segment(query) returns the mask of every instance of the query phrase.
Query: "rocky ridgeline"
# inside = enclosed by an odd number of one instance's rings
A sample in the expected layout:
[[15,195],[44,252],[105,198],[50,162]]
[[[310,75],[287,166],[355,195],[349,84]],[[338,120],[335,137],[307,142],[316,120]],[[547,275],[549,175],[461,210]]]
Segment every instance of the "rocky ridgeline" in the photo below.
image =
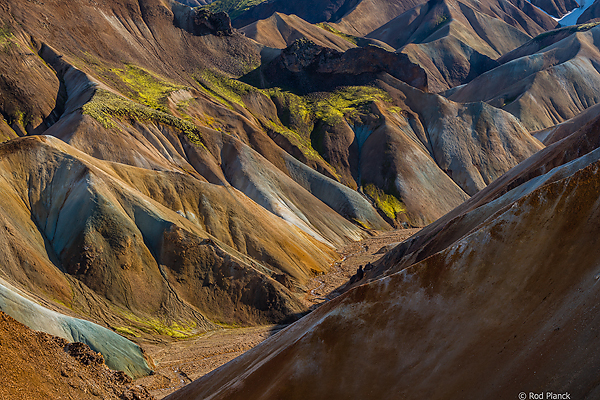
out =
[[343,52],[317,45],[310,40],[302,38],[297,40],[285,49],[273,61],[248,75],[248,80],[259,86],[268,87],[277,86],[287,88],[291,86],[297,91],[306,93],[314,91],[328,90],[336,86],[345,86],[366,84],[376,79],[378,75],[386,73],[416,88],[427,91],[427,76],[425,72],[419,65],[412,63],[405,54],[391,52],[375,46],[369,46],[351,49]]

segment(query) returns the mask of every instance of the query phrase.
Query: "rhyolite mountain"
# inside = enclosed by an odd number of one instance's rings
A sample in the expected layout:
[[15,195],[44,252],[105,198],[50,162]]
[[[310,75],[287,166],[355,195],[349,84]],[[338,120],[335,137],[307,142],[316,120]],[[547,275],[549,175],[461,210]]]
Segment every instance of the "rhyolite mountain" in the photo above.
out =
[[[415,238],[390,253],[360,282],[366,284],[323,306],[253,352],[214,374],[210,385],[194,384],[186,391],[202,398],[223,382],[219,396],[233,396],[239,378],[254,397],[316,397],[339,393],[362,393],[370,379],[404,394],[401,380],[412,359],[379,367],[341,390],[338,383],[354,376],[361,363],[347,364],[355,345],[387,331],[394,342],[428,360],[447,353],[427,332],[461,338],[464,349],[481,342],[496,320],[483,318],[486,325],[469,336],[460,330],[476,324],[478,316],[493,316],[505,298],[525,307],[504,309],[505,323],[523,324],[529,308],[527,287],[507,294],[515,276],[542,274],[548,255],[540,250],[545,242],[549,248],[593,246],[594,235],[574,244],[595,222],[590,209],[595,159],[575,160],[594,149],[594,140],[581,133],[569,134],[595,118],[592,108],[576,120],[577,113],[597,103],[593,94],[597,28],[586,26],[547,32],[557,26],[553,19],[527,2],[485,1],[392,2],[385,0],[346,2],[234,2],[240,12],[232,22],[219,1],[201,8],[164,0],[86,0],[30,2],[0,0],[0,148],[0,275],[8,297],[18,294],[28,299],[18,307],[0,303],[1,309],[37,329],[36,321],[69,321],[49,332],[76,341],[86,329],[107,338],[106,363],[115,347],[125,347],[138,357],[129,372],[135,376],[149,373],[151,364],[134,344],[111,346],[117,332],[132,339],[160,335],[183,338],[228,326],[291,322],[308,312],[304,298],[309,278],[328,272],[338,255],[336,249],[378,231],[404,226],[425,227],[422,242]],[[508,66],[512,63],[539,74],[556,72],[571,65],[584,66],[567,91],[572,103],[557,117],[546,119],[535,105],[553,103],[564,80],[548,80],[545,91],[531,89]],[[556,207],[541,208],[536,215],[524,203],[560,201],[563,191],[569,212],[553,220],[546,235],[530,228],[541,218],[551,219]],[[485,397],[467,384],[470,378],[480,383],[488,370],[473,363],[458,378],[459,386]],[[323,372],[323,385],[306,385],[301,363],[312,358]],[[263,364],[280,375],[257,384],[243,366],[246,362]],[[556,134],[536,134],[550,146],[546,147],[530,133],[571,118],[571,124]],[[297,356],[296,361],[274,357],[275,365],[261,359],[272,345]],[[528,235],[530,247],[512,239],[501,212],[509,213],[517,235]],[[562,239],[556,232],[571,217],[583,230]],[[379,344],[361,349],[361,359],[382,359]],[[578,276],[576,272],[557,289],[561,296],[570,293]],[[457,370],[466,353],[457,351],[443,368]],[[424,387],[425,363],[414,370],[414,387]],[[499,276],[506,285],[485,286],[480,276]],[[471,258],[452,247],[457,239],[473,250]],[[430,282],[442,297],[419,297]],[[439,396],[458,394],[433,375],[440,384]],[[396,271],[400,266],[414,268],[414,281]],[[503,89],[520,98],[499,105]],[[326,339],[340,329],[344,332],[338,346]],[[482,302],[479,283],[497,302]],[[464,281],[469,297],[462,299],[455,288]],[[488,235],[496,235],[492,247],[479,246]],[[581,259],[580,273],[589,273],[589,259]],[[509,338],[512,326],[497,336],[497,343]],[[567,267],[563,258],[556,256],[556,272]],[[437,300],[457,305],[450,314]],[[329,368],[332,362],[340,366],[335,377]],[[588,74],[592,83],[584,87],[583,76]],[[536,101],[520,101],[529,93]],[[333,354],[329,361],[318,354]]]
[[370,33],[366,37],[380,40],[388,44],[424,67],[428,74],[429,90],[437,92],[466,83],[490,69],[498,65],[496,61],[499,57],[523,44],[539,34],[556,26],[556,22],[532,6],[520,8],[510,2],[448,1],[430,0],[411,9]]
[[[595,22],[590,24],[562,28],[542,34],[503,56],[497,60],[501,65],[477,77],[466,85],[450,89],[445,95],[451,100],[461,102],[483,101],[514,114],[528,130],[533,131],[547,128],[571,118],[587,108],[598,103],[599,75],[595,67],[600,59],[600,51],[596,44],[600,29]],[[504,79],[510,75],[509,85]]]
[[[598,299],[598,205],[600,162],[598,118],[525,161],[448,214],[386,254],[355,287],[228,364],[172,394],[168,399],[309,398],[317,399],[358,397],[363,398],[443,399],[459,397],[511,399],[523,392],[551,391],[589,400],[597,397],[599,389],[594,371],[599,363],[588,352],[598,345],[598,336],[590,333],[600,328],[600,316],[594,305]],[[315,381],[315,371],[323,378]]]

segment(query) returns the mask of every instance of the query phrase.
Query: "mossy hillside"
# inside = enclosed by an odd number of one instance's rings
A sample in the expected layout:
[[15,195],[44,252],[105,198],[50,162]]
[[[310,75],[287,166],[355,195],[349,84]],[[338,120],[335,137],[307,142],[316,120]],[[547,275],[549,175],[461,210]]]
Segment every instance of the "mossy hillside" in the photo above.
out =
[[360,44],[360,38],[350,35],[344,33],[338,30],[327,23],[323,22],[322,23],[318,23],[315,25],[344,39],[353,44],[359,46]]
[[18,46],[15,35],[12,30],[12,28],[9,24],[5,24],[0,27],[0,49],[5,53],[9,53],[11,48]]
[[[126,64],[124,68],[112,68],[108,71],[113,74],[125,85],[125,89],[122,93],[136,101],[146,105],[157,110],[168,112],[167,104],[169,93],[186,88],[185,86],[168,82],[166,79],[158,77],[142,68],[131,64]],[[108,72],[104,75],[109,75]],[[117,86],[122,87],[122,85]]]
[[230,78],[221,73],[207,69],[201,71],[197,71],[193,76],[194,78],[206,93],[224,105],[231,109],[234,103],[243,108],[246,107],[242,98],[243,96],[252,92],[258,92],[259,90],[254,87],[235,79]]
[[114,330],[122,336],[126,336],[141,337],[140,333],[137,332],[139,331],[134,331],[134,330],[128,327],[113,327]]
[[207,5],[199,8],[204,9],[210,11],[214,13],[219,12],[227,12],[232,20],[234,19],[252,7],[261,3],[266,0],[217,0]]
[[305,98],[290,92],[284,91],[279,88],[265,89],[266,93],[277,106],[279,118],[284,125],[290,129],[300,132],[304,135],[309,136],[314,124],[312,110],[309,103]]
[[344,87],[330,93],[314,96],[310,99],[311,105],[316,119],[320,120],[332,126],[336,124],[341,123],[344,119],[350,122],[356,121],[362,115],[369,114],[372,102],[377,102],[392,103],[391,96],[386,92],[377,88],[365,86],[357,86],[355,87]]
[[114,118],[123,119],[129,119],[141,122],[153,122],[159,124],[163,124],[177,129],[187,136],[193,144],[204,147],[201,138],[201,134],[196,125],[190,122],[166,113],[135,102],[106,90],[98,89],[89,102],[82,107],[83,114],[89,115],[95,119],[108,129],[118,127]]
[[141,336],[140,332],[152,335],[158,334],[178,339],[182,339],[197,335],[197,323],[193,321],[173,321],[169,323],[166,323],[156,318],[143,318],[135,315],[128,311],[121,310],[120,314],[127,320],[130,322],[129,326],[112,327],[119,334],[137,337]]
[[[328,165],[318,152],[311,146],[310,138],[307,138],[288,128],[265,118],[261,118],[261,123],[266,131],[270,130],[285,137],[293,146],[297,147],[308,160],[320,161]],[[329,167],[333,170],[333,167]]]
[[333,126],[345,120],[351,122],[357,121],[363,115],[370,114],[372,102],[382,102],[392,107],[392,98],[388,93],[378,88],[367,86],[349,86],[339,88],[333,92],[323,92],[300,96],[274,88],[266,91],[272,98],[278,97],[280,103],[288,107],[290,116],[297,121],[296,125],[301,125],[297,122],[310,124],[309,131],[319,120]]
[[401,213],[406,213],[407,209],[405,205],[393,195],[385,193],[383,190],[377,187],[373,184],[367,184],[363,189],[364,193],[368,195],[373,201],[378,209],[379,209],[388,217],[393,220],[395,220],[397,215]]

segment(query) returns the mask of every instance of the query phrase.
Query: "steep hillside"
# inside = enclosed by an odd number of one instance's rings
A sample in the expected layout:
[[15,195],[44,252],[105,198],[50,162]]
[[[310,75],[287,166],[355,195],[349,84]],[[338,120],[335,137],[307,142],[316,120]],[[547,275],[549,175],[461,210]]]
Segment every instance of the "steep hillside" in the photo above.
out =
[[74,0],[69,8],[54,0],[42,4],[6,0],[0,3],[6,57],[0,60],[2,139],[12,139],[0,145],[0,235],[5,246],[0,249],[0,268],[4,281],[51,309],[100,324],[130,338],[166,335],[180,339],[215,329],[222,325],[251,325],[291,321],[307,311],[303,298],[308,280],[329,270],[339,247],[369,235],[369,229],[386,230],[394,226],[423,226],[435,221],[542,147],[510,114],[483,103],[462,105],[427,92],[427,74],[407,56],[373,46],[355,47],[336,32],[307,24],[294,17],[274,16],[295,29],[339,45],[341,52],[303,39],[280,51],[265,47],[232,28],[228,15],[156,0],[115,2]]
[[[571,118],[587,108],[597,103],[599,99],[600,76],[594,66],[600,59],[600,53],[597,46],[600,27],[590,24],[546,33],[534,38],[532,42],[545,41],[547,37],[557,36],[562,39],[555,42],[551,37],[547,47],[530,43],[523,45],[524,49],[516,49],[513,54],[509,53],[498,61],[504,63],[496,68],[481,75],[466,85],[447,92],[447,97],[454,101],[462,102],[483,101],[514,114],[529,131],[544,129]],[[509,76],[511,84],[505,84]]]
[[556,18],[560,18],[567,14],[580,6],[576,0],[533,0],[531,3],[540,8],[550,15]]
[[368,37],[380,40],[408,55],[412,61],[419,63],[428,73],[428,83],[431,91],[437,92],[466,83],[484,72],[497,66],[495,59],[527,42],[530,38],[557,24],[553,20],[537,15],[538,19],[532,19],[527,13],[527,9],[520,10],[508,2],[442,1],[432,0],[426,3],[418,5],[370,33]]
[[233,24],[236,28],[240,28],[257,21],[271,17],[275,13],[282,13],[288,15],[295,15],[310,23],[315,23],[329,21],[335,21],[342,17],[355,7],[362,0],[306,0],[291,2],[282,0],[266,1],[254,0],[256,1],[240,1],[218,0],[207,7],[209,9],[227,4],[235,4],[234,9],[235,10],[232,14]]
[[[278,109],[283,109],[290,116],[286,123],[292,129],[309,133],[314,146],[348,183],[362,187],[368,194],[370,184],[399,199],[404,203],[408,220],[414,224],[426,224],[443,215],[440,211],[452,209],[466,198],[464,193],[473,194],[543,146],[533,139],[513,117],[492,107],[482,104],[459,105],[434,94],[429,94],[413,87],[424,80],[424,71],[408,61],[406,56],[374,48],[353,49],[341,54],[305,41],[296,43],[283,51],[281,55],[243,79],[268,87],[284,85],[292,92],[299,93],[353,81],[376,86],[368,90],[338,89],[333,96],[311,93],[299,96],[292,93],[280,92],[277,96]],[[360,69],[361,64],[379,58],[384,62],[373,64],[368,74],[356,75],[352,68]],[[307,126],[304,119],[292,116],[299,113],[316,114],[322,122]],[[354,101],[356,112],[343,111]]]
[[[511,399],[522,393],[567,393],[574,398],[594,399],[599,395],[596,377],[597,360],[589,355],[589,349],[598,345],[598,337],[588,333],[598,328],[600,318],[594,307],[600,296],[597,286],[598,238],[598,203],[600,163],[598,151],[545,175],[464,216],[455,223],[454,230],[469,219],[473,227],[459,239],[417,263],[397,264],[389,257],[382,260],[393,274],[355,288],[325,305],[244,355],[168,397],[168,399],[239,398],[273,399],[278,398],[368,398],[441,399],[461,397]],[[450,225],[443,230],[449,234],[454,228]],[[314,380],[315,370],[322,379]]]
[[267,19],[260,20],[250,24],[240,29],[245,35],[268,47],[284,49],[293,43],[296,39],[306,38],[322,46],[332,48],[339,51],[343,51],[357,46],[353,43],[353,39],[349,37],[345,38],[341,35],[309,23],[300,18],[295,15],[287,15],[279,13],[275,13]]
[[[335,256],[334,247],[366,235],[361,225],[385,230],[389,226],[362,195],[338,183],[333,169],[291,135],[284,151],[267,133],[281,130],[274,103],[258,90],[237,92],[222,84],[232,81],[226,74],[246,71],[260,59],[260,46],[228,28],[226,16],[199,12],[174,3],[172,10],[153,0],[128,5],[103,2],[95,7],[76,1],[68,10],[49,2],[39,13],[58,8],[44,23],[34,17],[35,12],[19,3],[4,2],[7,52],[16,56],[3,63],[3,98],[17,97],[29,109],[9,100],[2,104],[8,137],[45,132],[48,136],[12,140],[2,147],[1,171],[3,191],[2,222],[6,229],[2,268],[7,279],[21,289],[69,306],[75,315],[82,315],[131,335],[148,334],[188,335],[216,328],[212,321],[247,324],[282,321],[304,310],[298,301],[306,278],[326,270]],[[86,15],[91,32],[65,22],[76,15]],[[18,74],[20,64],[31,65],[30,75]]]

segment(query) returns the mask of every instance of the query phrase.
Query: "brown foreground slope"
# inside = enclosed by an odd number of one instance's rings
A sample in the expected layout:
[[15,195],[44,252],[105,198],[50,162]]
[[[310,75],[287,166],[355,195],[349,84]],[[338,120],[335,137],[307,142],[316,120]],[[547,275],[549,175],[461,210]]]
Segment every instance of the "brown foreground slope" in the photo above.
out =
[[571,398],[594,399],[600,395],[596,372],[600,364],[590,351],[599,345],[600,315],[594,305],[600,300],[598,285],[600,164],[596,159],[580,169],[566,166],[556,180],[534,187],[484,220],[461,240],[422,261],[391,275],[356,288],[325,305],[244,355],[172,395],[168,399],[237,398],[271,399],[380,398],[416,399],[481,398],[513,399],[522,392],[542,392],[569,393]]
[[131,380],[126,374],[108,369],[104,363],[102,356],[80,343],[69,344],[63,339],[43,333],[33,331],[0,311],[0,381],[0,398],[5,399],[33,400],[46,399],[52,400],[65,399],[97,399],[150,400],[154,398],[142,387],[131,384]]

